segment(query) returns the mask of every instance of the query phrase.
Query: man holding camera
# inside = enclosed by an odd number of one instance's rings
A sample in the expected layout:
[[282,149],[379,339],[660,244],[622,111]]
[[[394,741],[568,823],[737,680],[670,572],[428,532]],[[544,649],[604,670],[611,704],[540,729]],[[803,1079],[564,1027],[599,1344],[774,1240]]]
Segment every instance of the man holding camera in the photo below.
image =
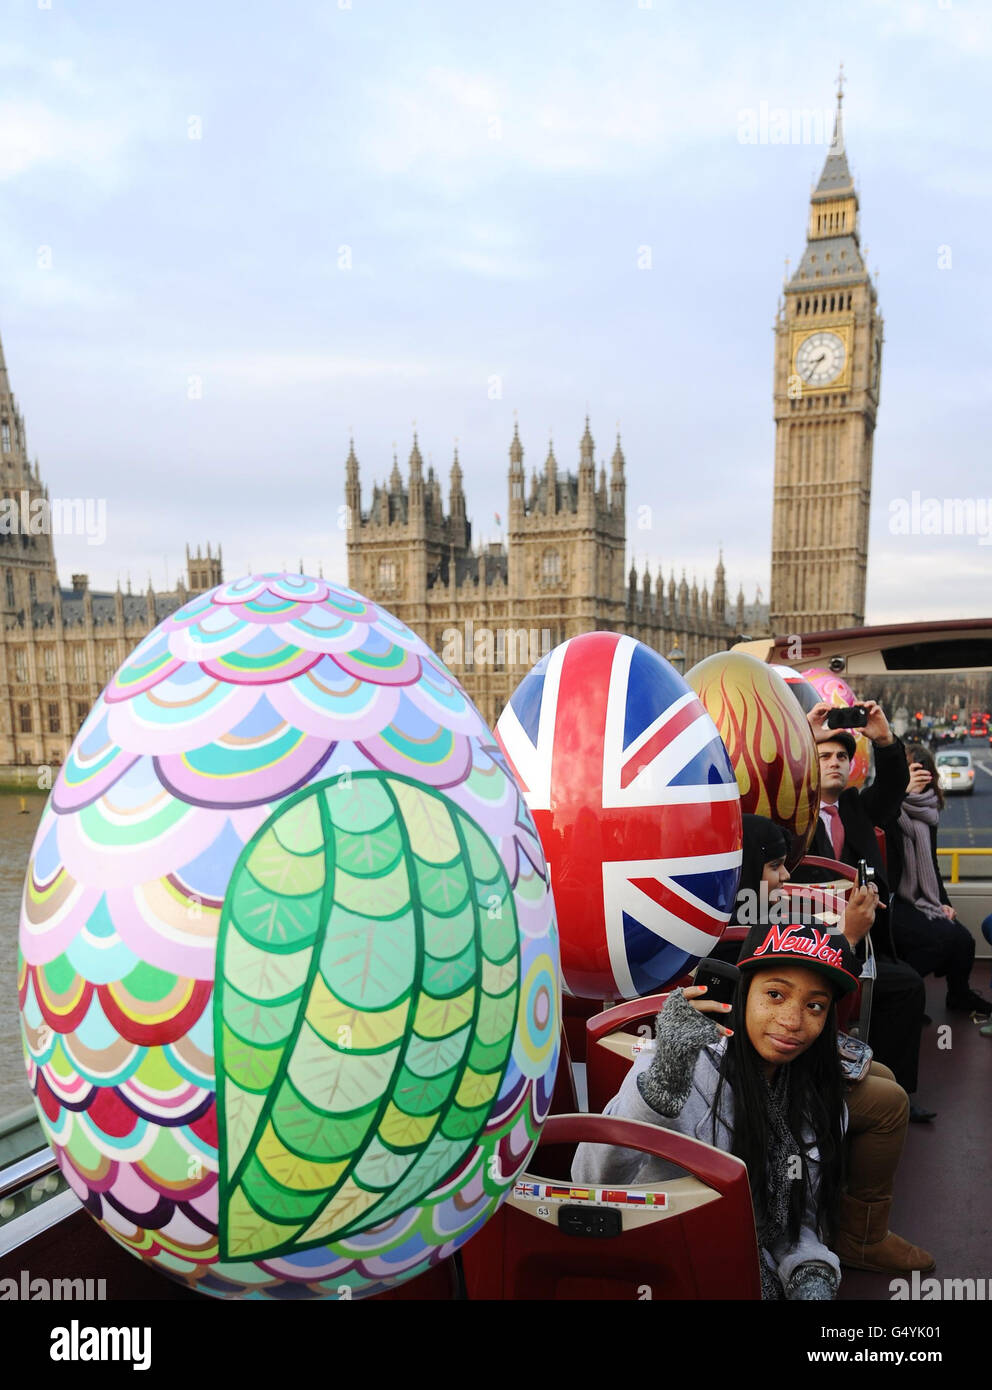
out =
[[[878,1060],[888,1066],[911,1098],[917,1087],[919,1050],[926,1002],[924,982],[917,972],[896,957],[888,920],[890,889],[875,828],[897,816],[909,783],[909,769],[903,744],[893,735],[884,712],[875,701],[867,701],[850,711],[837,711],[843,719],[865,718],[863,725],[853,724],[874,744],[875,778],[871,786],[860,790],[848,786],[857,741],[847,728],[830,728],[831,705],[821,701],[807,714],[820,759],[820,818],[809,853],[855,866],[864,859],[870,874],[864,887],[851,892],[844,920],[844,934],[863,958],[862,940],[871,928],[877,975],[873,995],[869,1041]],[[910,1101],[910,1120],[918,1123],[933,1119],[935,1115]]]

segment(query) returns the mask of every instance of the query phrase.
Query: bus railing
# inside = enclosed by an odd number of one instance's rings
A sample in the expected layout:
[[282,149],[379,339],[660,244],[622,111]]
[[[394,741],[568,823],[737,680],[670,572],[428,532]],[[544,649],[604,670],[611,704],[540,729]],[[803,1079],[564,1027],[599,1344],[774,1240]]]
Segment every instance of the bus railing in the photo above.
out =
[[951,873],[949,882],[953,885],[959,883],[960,856],[985,856],[992,855],[992,847],[974,848],[966,847],[958,848],[950,847],[942,848],[938,847],[937,856],[946,855],[951,856]]

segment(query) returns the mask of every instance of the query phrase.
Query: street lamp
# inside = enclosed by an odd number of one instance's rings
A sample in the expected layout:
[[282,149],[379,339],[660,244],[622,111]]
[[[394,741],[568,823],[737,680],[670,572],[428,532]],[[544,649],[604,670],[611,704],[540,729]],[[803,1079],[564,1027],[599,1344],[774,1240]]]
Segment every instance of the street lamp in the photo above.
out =
[[686,659],[685,653],[680,648],[676,639],[675,644],[667,654],[667,660],[680,675],[684,674]]

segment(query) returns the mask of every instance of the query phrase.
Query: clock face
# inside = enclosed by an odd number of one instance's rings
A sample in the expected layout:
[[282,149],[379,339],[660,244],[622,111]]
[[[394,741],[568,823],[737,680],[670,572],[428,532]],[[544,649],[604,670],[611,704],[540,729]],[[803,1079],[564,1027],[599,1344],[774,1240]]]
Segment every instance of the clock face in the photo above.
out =
[[845,364],[846,350],[843,340],[834,332],[820,331],[804,339],[796,354],[796,371],[805,383],[813,387],[826,385],[840,375]]

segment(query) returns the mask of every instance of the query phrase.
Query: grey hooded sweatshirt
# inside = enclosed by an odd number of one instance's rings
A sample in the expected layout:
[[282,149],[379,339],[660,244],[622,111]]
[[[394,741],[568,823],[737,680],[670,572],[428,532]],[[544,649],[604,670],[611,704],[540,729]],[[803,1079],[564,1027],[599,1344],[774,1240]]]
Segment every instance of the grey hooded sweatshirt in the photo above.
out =
[[[733,1094],[725,1085],[714,1140],[712,1114],[721,1060],[727,1041],[707,1015],[693,1008],[680,991],[673,991],[658,1019],[658,1067],[653,1048],[639,1052],[617,1095],[603,1109],[607,1115],[659,1125],[731,1152]],[[823,1286],[815,1296],[829,1298],[841,1282],[839,1258],[822,1243],[816,1227],[815,1202],[819,1176],[819,1156],[815,1146],[807,1152],[811,1193],[797,1244],[791,1245],[786,1237],[760,1252],[765,1266],[778,1277],[785,1297],[809,1297],[794,1290],[807,1275],[821,1278]],[[572,1168],[572,1180],[587,1186],[652,1185],[683,1175],[683,1168],[636,1150],[586,1143],[578,1146]],[[655,1104],[649,1104],[637,1082],[643,1076],[642,1086]],[[820,1270],[802,1270],[804,1265],[817,1265]],[[805,1133],[804,1143],[812,1143],[813,1134]]]

